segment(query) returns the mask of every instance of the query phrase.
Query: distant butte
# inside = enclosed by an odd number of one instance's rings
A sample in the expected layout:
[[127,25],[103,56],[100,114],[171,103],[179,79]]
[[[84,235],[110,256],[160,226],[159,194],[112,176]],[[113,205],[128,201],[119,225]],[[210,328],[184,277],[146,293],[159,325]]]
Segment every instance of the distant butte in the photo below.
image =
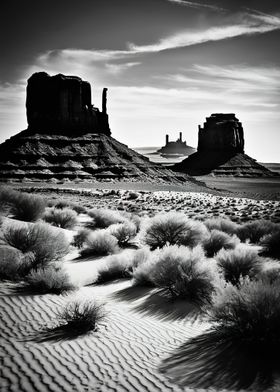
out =
[[198,176],[211,174],[221,176],[226,176],[263,177],[269,177],[277,175],[256,162],[257,161],[244,153],[244,131],[242,125],[233,113],[227,114],[217,113],[207,117],[203,127],[199,126],[198,139],[198,145],[197,152],[191,155],[187,158],[179,163],[176,164],[171,168],[176,171],[186,173],[190,175]]
[[176,155],[183,156],[187,156],[195,152],[196,150],[192,147],[187,145],[186,141],[182,141],[182,132],[179,132],[179,138],[175,141],[171,141],[169,140],[169,136],[167,133],[166,138],[166,144],[161,149],[157,150],[157,153],[161,154],[163,156],[172,156]]

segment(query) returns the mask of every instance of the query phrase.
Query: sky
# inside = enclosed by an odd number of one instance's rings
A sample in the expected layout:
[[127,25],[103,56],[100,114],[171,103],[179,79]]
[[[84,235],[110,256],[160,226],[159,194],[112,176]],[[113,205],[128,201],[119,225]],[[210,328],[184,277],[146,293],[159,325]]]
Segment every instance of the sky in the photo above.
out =
[[245,136],[245,152],[260,162],[280,162],[280,109],[280,2],[276,0],[116,0],[77,0],[20,1],[10,0],[1,5],[0,42],[0,142],[26,128],[25,95],[27,80],[34,72],[45,71],[52,75],[59,73],[79,76],[91,83],[93,104],[101,109],[102,87],[108,87],[108,111],[112,136],[131,147],[160,146],[165,143],[165,134],[169,133],[171,141],[176,139],[180,130],[189,145],[197,147],[198,127],[213,113],[235,113],[243,125]]

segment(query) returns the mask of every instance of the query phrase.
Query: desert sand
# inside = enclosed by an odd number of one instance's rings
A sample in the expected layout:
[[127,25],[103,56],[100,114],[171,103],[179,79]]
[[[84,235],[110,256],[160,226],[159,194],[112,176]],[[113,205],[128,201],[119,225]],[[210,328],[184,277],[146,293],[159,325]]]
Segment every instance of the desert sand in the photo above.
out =
[[[79,259],[76,249],[66,257],[65,265],[73,282],[80,288],[66,295],[45,294],[37,295],[20,290],[20,284],[4,282],[1,287],[0,313],[1,321],[1,344],[2,358],[1,391],[27,392],[88,391],[122,391],[126,392],[139,391],[195,391],[187,386],[179,386],[168,373],[169,359],[180,346],[202,334],[209,328],[209,324],[199,319],[195,308],[186,302],[174,304],[153,289],[133,287],[130,280],[119,280],[112,283],[91,285],[96,279],[100,266],[106,264],[106,257]],[[280,221],[280,202],[275,200],[263,200],[223,196],[218,192],[207,193],[170,191],[119,190],[101,189],[80,189],[72,186],[53,189],[36,187],[33,183],[32,188],[24,187],[37,194],[41,194],[53,201],[70,200],[89,208],[103,207],[134,212],[149,216],[161,211],[184,211],[189,217],[204,218],[214,216],[226,216],[238,222],[264,218],[270,219],[276,222]],[[57,314],[64,304],[77,298],[90,298],[104,304],[106,316],[96,331],[83,336],[71,337],[56,331],[57,323]],[[81,213],[78,227],[73,231],[60,229],[70,238],[74,236],[75,231],[86,223],[86,216]],[[208,342],[207,353],[211,352],[211,343]],[[165,367],[161,368],[163,360],[167,360]],[[221,381],[219,390],[223,390]],[[214,389],[199,389],[209,391]]]

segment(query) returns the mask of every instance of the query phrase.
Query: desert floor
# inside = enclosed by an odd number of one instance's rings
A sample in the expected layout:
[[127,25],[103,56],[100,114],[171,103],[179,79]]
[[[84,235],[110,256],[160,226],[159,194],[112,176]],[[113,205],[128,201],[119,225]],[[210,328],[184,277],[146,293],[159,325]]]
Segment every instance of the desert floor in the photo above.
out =
[[[123,280],[96,286],[89,285],[95,280],[100,265],[106,263],[106,258],[95,258],[79,259],[74,250],[67,258],[65,264],[73,282],[77,283],[80,287],[77,291],[67,295],[35,295],[21,290],[18,284],[4,283],[1,287],[0,313],[1,321],[1,391],[27,392],[90,391],[127,391],[195,391],[188,387],[181,387],[170,380],[159,368],[164,359],[172,356],[176,349],[191,339],[203,333],[210,325],[196,318],[196,309],[185,303],[173,303],[160,294],[150,289],[133,287],[130,280]],[[209,193],[180,191],[140,184],[134,187],[127,184],[116,190],[116,184],[90,184],[85,186],[65,184],[49,187],[33,184],[16,184],[14,188],[22,188],[47,197],[50,201],[69,200],[89,208],[103,207],[133,212],[144,216],[163,211],[184,211],[189,217],[204,218],[215,216],[226,216],[238,222],[264,218],[280,223],[280,202],[276,200],[262,200],[260,192],[256,192],[255,198],[242,198],[234,193],[215,191]],[[106,316],[96,332],[74,338],[54,332],[57,325],[57,314],[63,305],[75,298],[94,298],[105,306]],[[234,376],[231,389],[227,381],[232,377],[231,370],[223,370],[220,362],[216,370],[217,362],[215,358],[211,364],[211,356],[215,347],[207,342],[208,363],[202,355],[195,364],[196,377],[202,377],[209,372],[217,375],[212,384],[220,386],[215,391],[236,391]],[[211,391],[211,376],[205,383],[205,388],[195,389]],[[63,230],[70,239],[75,231]],[[83,225],[83,216],[81,215],[79,227]],[[269,390],[277,391],[277,386]]]

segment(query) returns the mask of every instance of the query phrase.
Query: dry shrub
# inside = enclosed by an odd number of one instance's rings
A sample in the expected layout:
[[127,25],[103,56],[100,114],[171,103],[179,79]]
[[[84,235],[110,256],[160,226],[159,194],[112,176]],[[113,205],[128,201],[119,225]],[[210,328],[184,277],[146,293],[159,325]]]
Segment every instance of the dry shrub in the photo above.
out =
[[112,254],[118,252],[118,240],[113,236],[105,230],[98,230],[89,234],[85,241],[84,246],[81,251],[82,256],[91,255],[102,256]]
[[213,270],[207,267],[204,253],[201,247],[198,247],[191,249],[181,246],[174,245],[163,248],[159,253],[157,261],[153,264],[153,268],[150,272],[150,279],[155,286],[167,290],[173,298],[182,298],[196,303],[200,305],[211,302],[212,295],[215,290],[215,283],[216,277],[213,276]]
[[84,246],[85,242],[89,235],[92,231],[88,229],[84,228],[82,229],[81,229],[75,234],[73,238],[72,245],[80,249]]
[[104,310],[102,305],[92,302],[88,300],[82,300],[80,301],[76,300],[67,304],[64,308],[58,315],[60,326],[74,334],[80,334],[87,333],[91,331],[96,331],[99,322],[103,320],[105,316]]
[[234,249],[240,242],[237,236],[231,236],[225,233],[218,230],[212,230],[209,235],[207,239],[203,241],[203,247],[206,253],[207,257],[212,257],[218,252],[222,249]]
[[73,229],[75,225],[76,226],[78,222],[77,218],[77,214],[74,210],[67,208],[60,209],[54,208],[50,208],[44,213],[43,220],[46,222],[54,226],[66,229]]
[[92,209],[88,211],[88,215],[92,218],[92,222],[88,225],[92,228],[106,228],[113,224],[122,223],[126,220],[118,211],[115,211],[107,209]]
[[271,234],[266,235],[260,240],[260,244],[263,248],[262,253],[262,255],[274,258],[280,259],[280,229],[278,229],[278,230]]
[[226,250],[222,249],[216,256],[216,261],[222,272],[226,281],[234,285],[240,284],[240,279],[247,276],[252,278],[258,274],[262,270],[263,261],[258,254],[257,250],[247,247],[243,246],[239,246],[234,249],[230,250]]
[[108,229],[108,232],[112,235],[117,238],[118,242],[119,245],[123,247],[124,246],[128,244],[128,242],[136,236],[137,232],[136,226],[131,222],[127,221],[127,222],[115,224],[111,225]]
[[151,274],[157,259],[158,250],[152,252],[147,248],[143,248],[138,250],[135,254],[135,261],[136,267],[132,270],[133,284],[139,286],[143,286],[154,287],[154,283],[151,279]]
[[15,219],[31,222],[35,221],[41,218],[44,212],[46,205],[46,201],[42,197],[25,193],[18,192],[13,190],[9,188],[2,188],[0,192],[0,201],[2,208],[0,209],[8,210],[12,214]]
[[87,211],[87,209],[79,204],[64,200],[58,201],[60,202],[55,203],[54,207],[57,209],[61,209],[68,208],[75,211],[78,214],[86,213]]
[[74,290],[76,287],[70,280],[68,273],[58,265],[51,264],[46,267],[36,269],[38,270],[31,271],[29,275],[27,275],[26,280],[27,286],[29,290],[38,293],[49,293],[60,294],[67,291]]
[[181,234],[179,239],[178,244],[190,247],[192,248],[202,243],[207,239],[209,238],[209,232],[205,225],[202,222],[189,219],[186,223],[184,232]]
[[247,240],[252,243],[258,244],[262,237],[266,235],[272,234],[276,232],[280,231],[280,225],[267,220],[257,220],[255,221],[246,223],[240,226],[237,234],[243,243]]
[[26,264],[29,259],[24,260],[24,255],[18,250],[9,246],[0,246],[0,279],[14,280],[18,280],[23,273],[23,271],[27,268]]
[[228,341],[239,342],[254,349],[263,350],[271,354],[274,350],[278,351],[280,346],[279,327],[280,329],[280,298],[279,281],[272,283],[261,280],[253,281],[245,280],[240,287],[228,285],[222,293],[218,293],[213,302],[214,304],[210,311],[210,321],[215,322],[215,329],[219,331],[220,339],[224,339]]
[[185,231],[186,227],[188,223],[188,219],[183,213],[179,213],[169,212],[171,213],[161,214],[157,215],[149,220],[145,229],[142,236],[143,238],[143,242],[149,246],[152,250],[157,248],[161,248],[166,245],[174,245],[180,242],[180,240]]
[[118,279],[127,278],[131,278],[135,269],[141,264],[146,261],[148,256],[149,250],[145,249],[140,249],[138,250],[127,250],[117,255],[113,255],[108,257],[102,266],[98,271],[98,278],[96,283],[102,283]]
[[240,226],[236,223],[226,218],[211,218],[204,221],[205,226],[211,231],[214,230],[218,230],[226,233],[230,235],[236,234],[237,233]]
[[11,224],[3,226],[2,241],[3,243],[19,250],[24,253],[31,252],[33,255],[32,264],[32,268],[36,268],[38,267],[60,259],[67,254],[69,247],[69,243],[64,234],[61,232],[44,223],[26,224],[28,223],[19,225]]

